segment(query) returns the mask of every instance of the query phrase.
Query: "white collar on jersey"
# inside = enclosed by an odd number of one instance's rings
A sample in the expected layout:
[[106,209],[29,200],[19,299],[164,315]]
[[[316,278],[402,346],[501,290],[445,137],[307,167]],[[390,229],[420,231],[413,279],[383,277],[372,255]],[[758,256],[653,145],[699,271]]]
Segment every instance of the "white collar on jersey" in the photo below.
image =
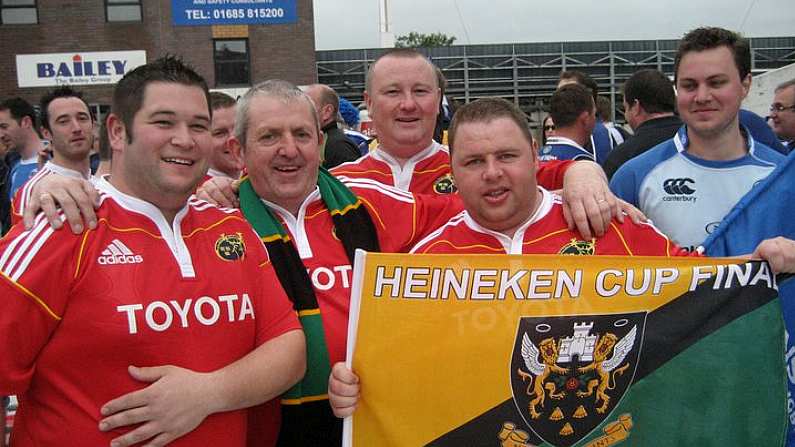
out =
[[307,259],[313,257],[312,249],[309,243],[305,225],[306,210],[309,204],[321,198],[319,188],[316,186],[314,190],[305,198],[299,208],[297,217],[284,208],[270,201],[260,198],[264,204],[281,217],[293,239],[301,259]]
[[153,204],[121,192],[108,182],[107,177],[102,177],[94,184],[99,191],[108,195],[125,210],[147,217],[155,224],[178,264],[183,278],[195,278],[195,272],[191,255],[184,242],[181,230],[181,222],[187,214],[189,208],[188,204],[178,211],[171,226],[167,221],[160,210]]
[[555,201],[555,196],[550,192],[539,186],[538,189],[542,192],[541,202],[535,212],[523,223],[518,227],[512,238],[502,233],[491,230],[484,227],[479,224],[472,218],[468,212],[465,212],[464,221],[469,228],[475,231],[493,236],[502,244],[506,254],[522,254],[524,235],[527,229],[534,223],[546,216],[551,210]]
[[224,172],[212,168],[208,168],[207,175],[211,177],[219,177],[236,179],[238,177],[232,177],[230,176]]
[[406,160],[402,168],[398,160],[384,150],[383,146],[379,145],[377,149],[371,153],[372,157],[385,163],[389,166],[392,171],[394,182],[394,186],[405,191],[409,191],[409,187],[412,180],[415,165],[420,162],[434,155],[440,150],[444,150],[444,146],[432,140],[429,146]]
[[590,155],[594,155],[589,151],[587,150],[575,141],[565,137],[559,136],[552,136],[547,139],[546,145],[557,144],[563,144],[574,147]]
[[90,169],[84,173],[58,165],[54,161],[50,160],[45,163],[43,169],[65,177],[87,180],[91,179]]
[[[673,137],[674,143],[678,153],[686,152],[690,144],[689,138],[687,132],[687,126],[683,125]],[[743,135],[745,142],[748,155],[754,155],[755,147],[755,141],[747,127],[741,124],[740,126],[742,137]]]

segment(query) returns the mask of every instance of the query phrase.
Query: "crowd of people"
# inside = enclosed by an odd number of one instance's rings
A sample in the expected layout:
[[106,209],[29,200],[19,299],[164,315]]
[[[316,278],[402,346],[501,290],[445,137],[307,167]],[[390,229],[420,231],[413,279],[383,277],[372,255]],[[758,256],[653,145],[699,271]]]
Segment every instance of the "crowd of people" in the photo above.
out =
[[[97,124],[80,91],[61,86],[41,98],[41,130],[32,106],[17,97],[0,103],[0,141],[7,151],[2,196],[10,230],[0,242],[0,294],[5,302],[0,318],[0,395],[17,395],[20,403],[12,435],[13,445],[251,445],[342,445],[342,418],[354,412],[361,385],[355,373],[344,366],[354,250],[412,253],[557,253],[556,240],[596,240],[594,255],[699,256],[706,226],[720,223],[736,201],[780,164],[795,138],[795,80],[778,87],[768,128],[755,125],[739,108],[751,85],[748,43],[732,31],[702,27],[683,36],[676,58],[674,84],[655,70],[640,70],[624,85],[624,107],[632,137],[597,115],[598,85],[582,72],[564,72],[551,100],[540,148],[522,110],[499,98],[481,98],[455,111],[445,145],[438,142],[445,109],[441,71],[419,52],[404,48],[386,52],[368,67],[364,98],[378,141],[353,142],[340,125],[344,107],[332,88],[318,84],[299,88],[282,79],[260,82],[238,100],[209,90],[203,78],[175,57],[164,57],[132,70],[116,85],[110,115]],[[776,272],[795,272],[795,242],[785,236],[759,242],[751,256],[767,260]],[[96,128],[99,165],[92,171],[91,157]],[[777,149],[762,142],[775,132],[784,143]],[[646,222],[635,207],[653,219]]]

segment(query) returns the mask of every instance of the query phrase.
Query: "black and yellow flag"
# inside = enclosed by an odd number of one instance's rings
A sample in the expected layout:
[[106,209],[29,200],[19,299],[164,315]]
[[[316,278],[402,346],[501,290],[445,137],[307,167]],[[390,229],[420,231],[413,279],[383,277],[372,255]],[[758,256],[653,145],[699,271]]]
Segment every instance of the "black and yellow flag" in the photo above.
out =
[[361,398],[354,416],[345,422],[345,446],[611,446],[783,446],[787,423],[783,325],[776,293],[776,279],[765,262],[702,258],[510,256],[393,255],[358,253],[349,326],[349,361],[361,380]]

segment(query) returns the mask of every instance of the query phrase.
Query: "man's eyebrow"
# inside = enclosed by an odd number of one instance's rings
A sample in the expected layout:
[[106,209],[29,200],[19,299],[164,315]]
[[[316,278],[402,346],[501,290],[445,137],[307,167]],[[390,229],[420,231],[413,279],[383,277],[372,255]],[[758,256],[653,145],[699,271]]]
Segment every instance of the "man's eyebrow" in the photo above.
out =
[[153,117],[159,115],[164,115],[175,116],[176,112],[169,110],[155,110],[149,114],[149,117]]

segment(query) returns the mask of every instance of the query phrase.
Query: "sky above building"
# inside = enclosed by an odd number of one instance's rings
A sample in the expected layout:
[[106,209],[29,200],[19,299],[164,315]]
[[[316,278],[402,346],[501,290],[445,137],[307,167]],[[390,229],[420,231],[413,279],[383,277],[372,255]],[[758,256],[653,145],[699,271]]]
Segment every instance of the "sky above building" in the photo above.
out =
[[[523,42],[664,39],[679,38],[688,30],[701,26],[718,26],[738,31],[749,37],[789,36],[795,34],[795,0],[610,0],[598,2],[589,0],[389,0],[389,20],[394,37],[414,31],[424,33],[440,32],[457,37],[455,44],[475,44]],[[315,37],[317,50],[371,48],[380,46],[379,0],[314,0]]]

